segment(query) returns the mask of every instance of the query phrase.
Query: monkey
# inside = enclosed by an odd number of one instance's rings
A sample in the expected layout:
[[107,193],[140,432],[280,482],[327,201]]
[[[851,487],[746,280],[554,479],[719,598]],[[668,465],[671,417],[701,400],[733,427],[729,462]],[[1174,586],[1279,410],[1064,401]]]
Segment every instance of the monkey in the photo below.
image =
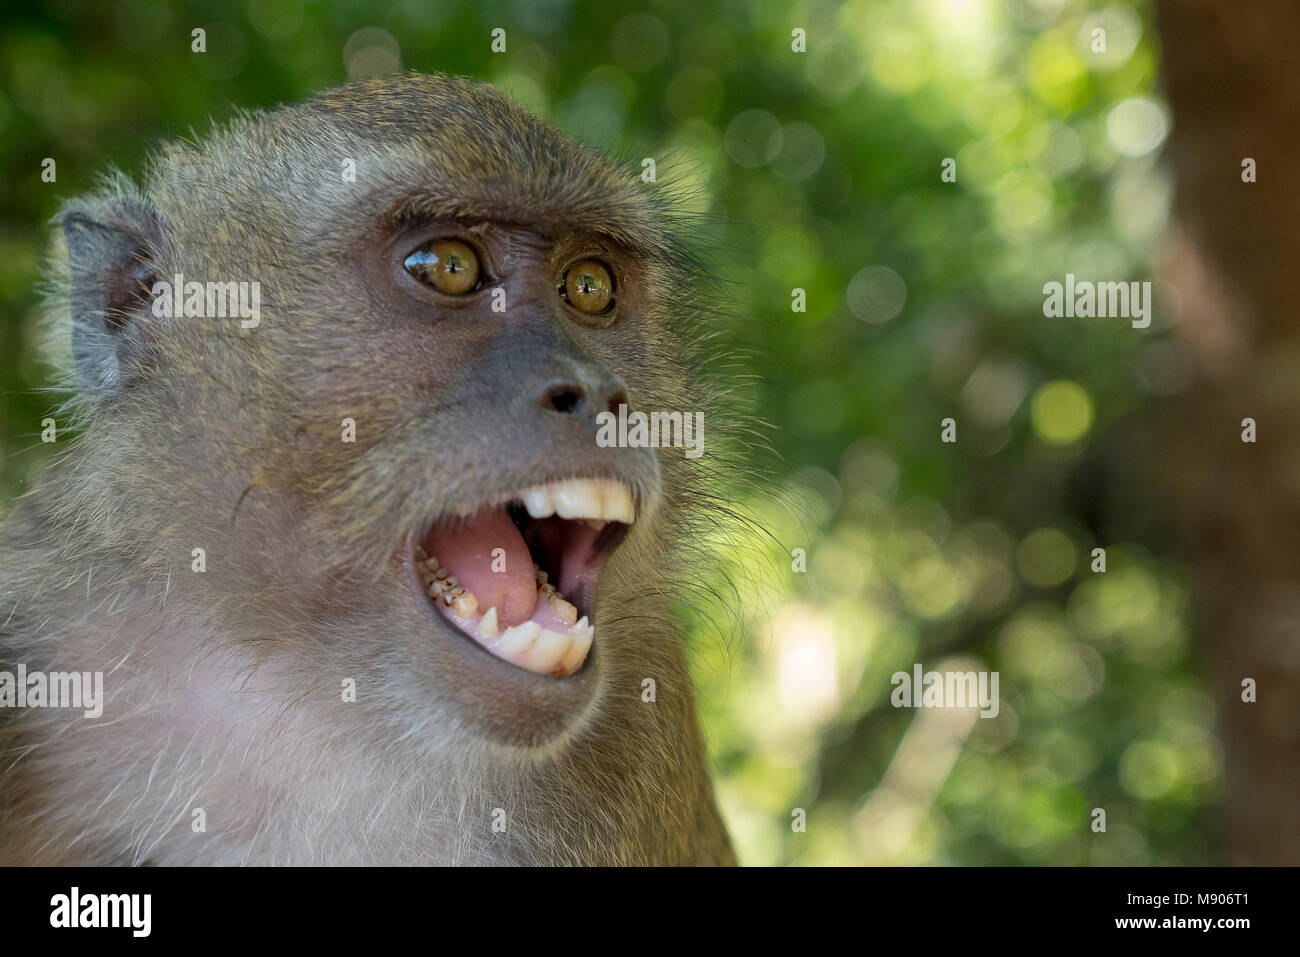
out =
[[[297,104],[242,112],[197,138],[162,144],[136,178],[114,171],[55,217],[49,284],[51,347],[70,394],[58,416],[75,434],[5,517],[0,543],[0,857],[2,865],[724,865],[737,861],[714,794],[675,605],[719,516],[715,466],[662,445],[598,444],[598,422],[621,409],[702,411],[708,423],[729,394],[705,351],[720,296],[671,191],[645,184],[627,165],[567,138],[488,85],[464,78],[413,73],[351,82]],[[101,715],[83,708],[14,706],[18,668],[28,675],[103,677]]]

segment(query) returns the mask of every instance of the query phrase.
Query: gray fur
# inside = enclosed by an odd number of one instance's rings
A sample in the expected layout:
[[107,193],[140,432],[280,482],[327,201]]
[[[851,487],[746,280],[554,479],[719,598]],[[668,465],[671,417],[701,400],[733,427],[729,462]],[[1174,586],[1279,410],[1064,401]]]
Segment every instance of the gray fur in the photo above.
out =
[[[561,235],[588,230],[636,253],[645,294],[615,337],[562,331],[551,317],[520,312],[556,357],[581,347],[623,377],[641,408],[717,410],[723,397],[703,370],[712,287],[686,251],[671,201],[623,169],[552,131],[490,88],[462,79],[414,75],[356,83],[274,112],[244,114],[200,140],[163,146],[136,186],[120,175],[64,211],[51,306],[59,341],[74,348],[64,372],[77,391],[66,410],[84,429],[8,516],[0,540],[0,668],[103,670],[108,704],[98,721],[55,709],[0,709],[0,864],[731,863],[732,851],[712,796],[682,646],[667,602],[694,579],[701,531],[727,523],[708,490],[719,459],[663,450],[631,471],[644,513],[602,578],[595,666],[576,709],[540,699],[517,711],[485,697],[474,668],[528,702],[529,675],[501,675],[504,663],[457,657],[476,652],[429,640],[430,626],[391,570],[395,534],[489,488],[521,487],[537,464],[474,451],[476,437],[503,417],[436,402],[478,340],[416,337],[357,286],[358,223],[379,234],[413,216],[487,217]],[[133,298],[138,283],[180,272],[193,279],[258,279],[263,286],[262,326],[248,331],[229,319],[158,319]],[[456,388],[502,403],[512,383],[468,380]],[[357,417],[358,443],[339,443],[342,416]],[[437,382],[424,380],[414,354],[437,359]],[[340,702],[342,679],[357,680],[358,703]],[[190,571],[192,548],[206,548],[208,572]],[[342,160],[357,161],[357,183],[341,181]],[[657,682],[657,703],[640,699],[645,677]],[[206,833],[192,831],[193,809],[206,813]],[[496,808],[505,812],[506,832],[491,829]]]

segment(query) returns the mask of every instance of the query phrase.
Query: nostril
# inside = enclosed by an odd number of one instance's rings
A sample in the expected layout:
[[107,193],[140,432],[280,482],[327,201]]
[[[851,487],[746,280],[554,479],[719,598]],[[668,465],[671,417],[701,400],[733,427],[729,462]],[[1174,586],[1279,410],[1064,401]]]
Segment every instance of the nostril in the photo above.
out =
[[566,383],[551,386],[546,391],[543,397],[542,404],[543,408],[563,414],[574,414],[585,398],[585,391],[582,387]]
[[610,412],[617,415],[620,405],[628,405],[628,396],[625,388],[619,387],[610,394],[607,407]]

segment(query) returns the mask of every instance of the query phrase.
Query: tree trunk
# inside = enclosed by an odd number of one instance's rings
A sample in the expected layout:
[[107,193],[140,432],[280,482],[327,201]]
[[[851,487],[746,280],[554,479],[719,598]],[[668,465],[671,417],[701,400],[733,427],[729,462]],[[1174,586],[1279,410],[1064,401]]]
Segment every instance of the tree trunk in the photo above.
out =
[[[1225,859],[1234,864],[1300,864],[1300,326],[1296,310],[1300,298],[1300,72],[1294,63],[1300,34],[1300,5],[1274,0],[1166,0],[1157,7],[1166,91],[1174,115],[1168,155],[1176,176],[1176,237],[1163,271],[1182,297],[1177,334],[1186,347],[1193,374],[1189,387],[1171,402],[1159,468],[1170,481],[1177,520],[1193,569],[1196,622],[1216,689],[1225,759]],[[1258,703],[1241,701],[1245,677],[1258,682]],[[1242,442],[1243,418],[1257,422],[1257,443]],[[1242,182],[1244,158],[1255,159],[1258,182]]]

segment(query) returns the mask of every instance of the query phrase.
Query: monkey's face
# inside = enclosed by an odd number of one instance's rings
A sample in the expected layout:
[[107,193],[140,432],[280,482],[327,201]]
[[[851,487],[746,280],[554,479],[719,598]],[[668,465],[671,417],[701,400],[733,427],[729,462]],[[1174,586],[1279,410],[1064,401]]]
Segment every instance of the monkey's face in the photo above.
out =
[[[308,617],[338,620],[340,605],[352,631],[344,646],[356,654],[402,655],[398,683],[501,741],[537,743],[574,724],[625,671],[636,688],[662,652],[655,637],[617,627],[618,619],[652,615],[646,597],[662,591],[656,573],[665,490],[660,457],[682,452],[611,444],[619,411],[664,408],[666,386],[680,375],[655,318],[665,296],[653,267],[629,248],[595,231],[489,219],[391,215],[385,210],[357,233],[348,253],[321,265],[342,287],[365,292],[331,302],[307,299],[297,315],[269,316],[259,330],[275,359],[275,388],[294,396],[298,435],[288,458],[273,466],[272,488],[254,488],[250,503],[286,493],[310,516],[307,535],[332,587],[303,584],[321,603]],[[364,584],[377,570],[382,580],[378,590]]]
[[[652,459],[603,451],[596,441],[597,413],[615,414],[629,400],[623,380],[612,370],[618,351],[591,341],[586,349],[573,335],[607,331],[620,317],[611,268],[570,241],[557,250],[534,232],[492,224],[437,223],[398,231],[380,268],[391,276],[413,322],[436,312],[452,363],[439,362],[437,385],[429,393],[440,406],[476,406],[466,429],[463,415],[448,417],[448,431],[465,439],[454,443],[453,464],[470,473],[489,463],[496,475],[478,491],[460,494],[412,536],[411,574],[442,619],[497,658],[540,675],[565,678],[582,668],[595,637],[595,594],[601,571],[635,519],[634,486],[656,491]],[[507,457],[489,452],[493,447],[511,450]]]
[[[142,201],[125,210],[79,212],[66,220],[76,289],[95,295],[73,331],[80,372],[97,394],[106,436],[117,419],[132,482],[115,493],[152,514],[141,547],[208,548],[209,570],[179,586],[230,643],[282,661],[286,675],[307,667],[334,685],[351,676],[404,705],[386,712],[370,697],[367,715],[407,722],[448,717],[513,745],[552,739],[605,698],[679,665],[680,649],[663,621],[664,559],[687,481],[682,451],[627,443],[605,418],[641,411],[685,414],[699,402],[689,389],[682,333],[692,314],[694,266],[683,256],[646,184],[525,115],[489,88],[457,81],[409,78],[372,97],[364,84],[252,120],[201,145],[169,153]],[[253,328],[212,316],[160,319],[123,290],[178,274],[191,282],[260,282],[262,318]],[[356,163],[354,179],[330,180],[341,159]]]
[[[606,570],[631,529],[650,535],[661,493],[659,464],[652,449],[604,445],[598,439],[603,423],[635,400],[627,382],[637,383],[637,364],[652,347],[646,315],[646,274],[630,251],[592,234],[544,234],[531,227],[483,220],[440,220],[406,223],[367,246],[355,264],[357,282],[374,292],[372,362],[362,370],[375,390],[391,391],[394,378],[405,383],[366,456],[401,463],[390,475],[419,510],[391,527],[396,569],[423,617],[414,639],[439,649],[437,672],[429,671],[441,695],[472,689],[459,706],[474,716],[536,711],[531,729],[573,716],[598,690],[601,659],[635,658],[635,648],[615,648],[616,629],[605,629],[601,613],[637,597],[607,586]],[[368,465],[361,472],[367,482],[376,478]]]

